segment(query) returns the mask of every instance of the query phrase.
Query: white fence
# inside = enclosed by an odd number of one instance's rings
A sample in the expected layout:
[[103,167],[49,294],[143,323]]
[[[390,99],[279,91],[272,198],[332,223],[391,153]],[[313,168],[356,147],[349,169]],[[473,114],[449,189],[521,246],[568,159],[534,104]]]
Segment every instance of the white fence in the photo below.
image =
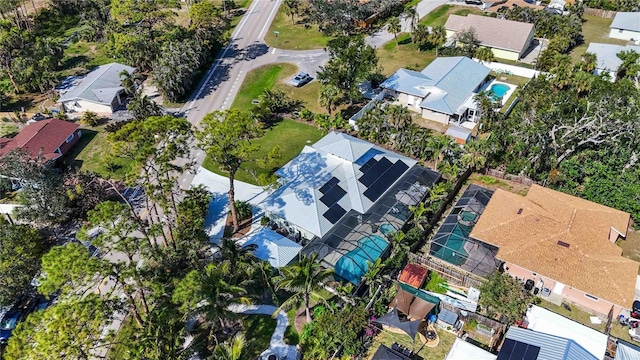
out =
[[380,93],[373,97],[373,99],[360,110],[349,119],[349,124],[353,129],[358,130],[357,122],[364,114],[364,113],[368,111],[374,107],[376,103],[383,99],[386,95],[386,89],[383,89]]
[[495,62],[480,62],[479,60],[475,60],[490,68],[494,71],[498,73],[503,73],[511,75],[515,75],[530,78],[540,75],[540,71],[511,65]]

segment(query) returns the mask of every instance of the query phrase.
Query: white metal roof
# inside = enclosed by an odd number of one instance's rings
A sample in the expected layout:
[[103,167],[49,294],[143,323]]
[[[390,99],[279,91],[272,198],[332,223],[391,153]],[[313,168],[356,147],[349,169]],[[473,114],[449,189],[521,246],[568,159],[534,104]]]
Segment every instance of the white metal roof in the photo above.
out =
[[457,337],[452,347],[444,360],[471,360],[469,359],[478,360],[496,360],[497,356],[478,347],[470,343]]
[[527,311],[528,328],[535,331],[568,339],[573,340],[599,359],[603,358],[606,350],[607,342],[607,336],[600,332],[578,323],[553,312],[537,306],[531,305]]
[[267,228],[262,228],[255,233],[243,244],[243,248],[249,245],[257,245],[255,256],[262,260],[267,261],[275,268],[279,268],[285,266],[298,256],[302,246],[287,238]]

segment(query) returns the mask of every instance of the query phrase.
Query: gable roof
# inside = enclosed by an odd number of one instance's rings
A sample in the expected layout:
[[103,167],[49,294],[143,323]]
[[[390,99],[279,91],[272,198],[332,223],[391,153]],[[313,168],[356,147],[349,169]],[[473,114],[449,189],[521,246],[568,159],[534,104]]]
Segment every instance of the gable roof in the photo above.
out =
[[519,360],[523,359],[522,349],[527,345],[538,347],[539,351],[536,357],[532,359],[543,360],[599,360],[581,346],[572,340],[531,330],[511,326],[507,332],[506,337],[498,356],[497,360]]
[[28,152],[33,159],[41,153],[47,159],[52,160],[57,158],[63,154],[54,152],[66,141],[66,139],[80,127],[77,124],[66,121],[55,119],[48,119],[29,124],[13,138],[0,138],[0,156],[4,155],[15,149],[20,149]]
[[285,266],[290,263],[293,259],[297,257],[302,247],[301,245],[267,228],[262,228],[243,244],[243,247],[256,244],[257,248],[254,255],[261,260],[268,261],[275,268],[279,268]]
[[[627,306],[633,299],[639,263],[623,257],[621,248],[609,241],[610,232],[613,231],[625,236],[630,218],[629,214],[621,211],[533,184],[526,197],[497,189],[469,236],[499,247],[496,257],[504,261],[513,263],[526,269],[546,276],[570,286],[618,305]],[[597,277],[604,277],[608,281],[592,281]]]
[[615,16],[610,26],[612,28],[620,29],[624,30],[640,32],[640,12],[618,12]]
[[615,73],[622,63],[621,59],[617,57],[617,54],[623,51],[634,51],[640,54],[640,46],[632,45],[620,45],[597,43],[590,43],[586,52],[593,53],[596,57],[596,68],[602,70],[613,72]]
[[491,69],[466,57],[439,57],[420,72],[403,69],[398,70],[380,85],[383,88],[424,98],[420,107],[451,115],[455,114],[459,107],[464,104],[467,99],[473,95],[473,91],[485,80]]
[[520,53],[528,48],[531,34],[534,33],[534,25],[529,23],[515,21],[471,14],[463,16],[452,14],[448,18],[445,24],[445,29],[456,32],[473,28],[481,45],[493,48],[501,49]]
[[[363,214],[410,169],[418,162],[406,157],[381,148],[365,141],[339,132],[331,132],[312,146],[305,146],[299,155],[276,172],[282,183],[280,187],[259,204],[261,208],[278,216],[318,237],[323,237],[337,223],[352,210]],[[362,182],[364,171],[378,161],[388,164],[387,170],[371,180],[386,178],[392,180],[388,186],[382,186],[379,198],[372,200],[367,192],[375,184]],[[335,187],[336,192],[328,196],[334,199],[324,198],[325,194]],[[327,217],[330,211],[332,216]]]
[[111,63],[104,65],[98,66],[83,78],[79,80],[77,84],[70,89],[64,92],[61,91],[61,96],[58,102],[66,102],[76,100],[84,100],[102,104],[110,105],[117,93],[123,90],[121,83],[120,73],[124,70],[131,74],[137,69],[126,65],[115,63]]

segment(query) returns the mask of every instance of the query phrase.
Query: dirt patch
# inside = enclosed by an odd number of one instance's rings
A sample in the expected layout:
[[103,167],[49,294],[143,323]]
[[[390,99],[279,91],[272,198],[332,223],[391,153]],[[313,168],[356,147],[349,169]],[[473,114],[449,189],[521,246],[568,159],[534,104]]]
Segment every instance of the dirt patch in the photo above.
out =
[[233,229],[233,223],[232,218],[230,214],[228,214],[226,220],[225,225],[224,236],[234,238],[241,238],[248,234],[251,230],[252,218],[247,219],[239,222],[239,229],[236,233],[232,233]]
[[468,182],[493,190],[495,190],[499,188],[510,192],[518,194],[523,196],[526,195],[530,187],[517,182],[510,181],[505,179],[501,179],[487,175],[480,174],[474,173],[469,178]]
[[618,240],[617,243],[623,250],[623,256],[636,261],[640,261],[640,230],[630,227],[627,232],[627,235],[625,239]]
[[302,332],[303,326],[307,323],[306,314],[305,310],[303,308],[299,308],[297,312],[294,321],[294,325],[296,329],[296,330],[300,335]]

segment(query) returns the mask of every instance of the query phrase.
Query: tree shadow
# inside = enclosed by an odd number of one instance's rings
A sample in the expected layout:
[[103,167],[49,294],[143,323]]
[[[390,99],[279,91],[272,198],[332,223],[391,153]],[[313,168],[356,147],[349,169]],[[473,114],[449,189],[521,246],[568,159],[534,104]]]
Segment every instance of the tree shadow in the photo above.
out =
[[242,56],[243,60],[251,61],[259,57],[268,53],[269,48],[266,44],[257,42],[250,45],[242,51]]
[[72,57],[71,57],[64,60],[61,64],[61,68],[64,69],[72,69],[79,66],[79,65],[87,63],[88,59],[86,56],[82,55],[77,55]]
[[72,150],[62,157],[62,162],[67,168],[72,169],[77,169],[81,168],[83,161],[75,159],[88,145],[96,136],[98,134],[97,131],[92,130],[88,129],[82,129],[82,135],[78,141],[71,149]]

